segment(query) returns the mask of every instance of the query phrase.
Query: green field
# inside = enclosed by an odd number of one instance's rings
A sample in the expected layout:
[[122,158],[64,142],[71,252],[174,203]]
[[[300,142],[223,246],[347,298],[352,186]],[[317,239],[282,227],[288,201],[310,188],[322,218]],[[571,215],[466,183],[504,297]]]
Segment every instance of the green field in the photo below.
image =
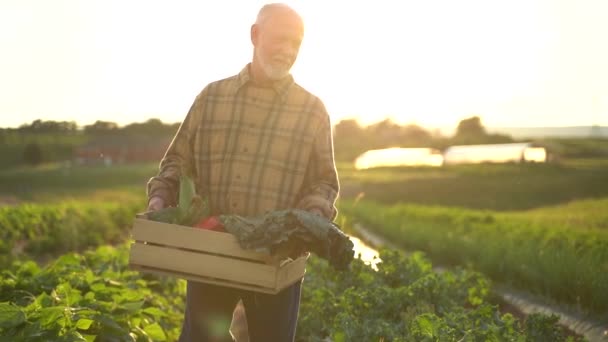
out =
[[33,167],[23,166],[0,170],[0,203],[5,202],[52,202],[70,199],[101,200],[113,200],[120,201],[126,198],[131,199],[136,197],[145,202],[145,195],[146,183],[150,177],[154,176],[158,169],[158,163],[134,164],[105,166],[97,165],[93,166],[77,165],[70,163],[51,163]]
[[[386,168],[358,171],[348,164],[338,164],[342,188],[337,221],[347,229],[353,222],[362,222],[408,250],[422,250],[433,262],[457,268],[461,267],[483,272],[482,281],[504,283],[592,313],[597,317],[608,308],[608,278],[608,229],[608,161],[587,159],[562,161],[557,164],[520,164],[454,166],[438,168]],[[45,263],[60,255],[110,243],[119,245],[128,235],[131,216],[145,208],[145,182],[157,171],[157,164],[90,166],[55,163],[31,168],[23,167],[0,170],[0,224],[4,227],[1,248],[3,266],[7,267],[16,260],[34,260]],[[303,317],[302,322],[307,338],[315,334],[316,329],[324,329],[318,340],[331,335],[336,340],[361,337],[378,339],[389,334],[422,334],[413,340],[444,336],[461,336],[475,326],[455,328],[446,312],[433,311],[425,304],[417,303],[415,311],[405,314],[402,307],[393,308],[421,326],[404,325],[397,331],[385,325],[390,319],[379,320],[369,316],[357,324],[378,326],[376,330],[345,329],[348,320],[358,320],[356,313],[366,310],[365,302],[378,297],[380,293],[350,292],[347,298],[343,293],[347,285],[337,285],[334,292],[306,293],[303,307],[318,314]],[[147,321],[137,321],[135,331],[123,318],[112,316],[125,331],[141,336],[164,334],[174,337],[179,306],[169,319],[138,311]],[[310,282],[320,282],[318,286],[331,288],[330,283],[364,286],[372,274],[360,273],[360,279],[330,279],[331,271],[317,271],[326,274],[320,279],[310,276]],[[530,334],[532,328],[512,322],[507,317],[494,330],[506,334]],[[82,327],[90,327],[91,337],[106,328],[90,324],[90,316],[74,316],[72,325],[54,328],[78,332],[78,318]],[[340,301],[339,309],[345,312],[340,319],[319,321],[317,317],[333,309],[320,303]],[[46,319],[30,307],[12,308],[14,315]],[[382,282],[384,301],[401,294]],[[541,318],[544,334],[553,334],[550,322]],[[467,311],[461,319],[467,322],[474,313]],[[376,303],[377,315],[383,316],[381,303]],[[439,286],[432,296],[443,296]],[[10,330],[15,334],[23,334],[23,330]],[[97,315],[112,315],[98,310]],[[489,300],[482,295],[482,304]]]
[[340,211],[409,250],[423,250],[435,261],[444,265],[468,265],[488,275],[497,282],[512,286],[606,319],[605,314],[608,310],[607,284],[608,256],[608,160],[581,159],[577,160],[564,160],[556,164],[494,164],[452,166],[440,168],[382,168],[360,171],[342,165],[341,179],[345,185]]
[[358,171],[346,164],[341,164],[340,176],[344,189],[343,195],[348,198],[360,196],[387,204],[398,203],[409,203],[506,211],[523,210],[561,204],[576,200],[608,197],[608,160],[574,160],[553,164],[495,164],[446,166],[441,168],[419,167],[382,168]]
[[[342,187],[341,198],[345,199],[361,197],[387,204],[398,203],[411,203],[438,206],[461,207],[475,209],[488,209],[511,212],[563,204],[576,200],[593,199],[608,197],[608,160],[596,159],[562,161],[558,164],[512,164],[448,166],[439,168],[421,167],[382,168],[356,171],[350,163],[338,163],[338,169]],[[0,204],[3,198],[12,200],[45,202],[69,198],[82,198],[113,199],[120,195],[133,196],[144,196],[146,181],[157,172],[158,163],[104,166],[81,166],[63,163],[53,163],[35,167],[19,167],[0,170]]]
[[[2,226],[14,229],[2,232],[3,241],[16,236],[29,242],[22,253],[3,265],[0,274],[0,341],[174,341],[178,335],[184,308],[185,282],[174,278],[145,275],[128,269],[128,242],[124,244],[130,226],[129,221],[138,208],[104,202],[62,202],[58,204],[25,204],[3,208],[0,214]],[[307,267],[297,341],[325,341],[328,337],[335,341],[415,341],[502,340],[523,341],[540,339],[550,341],[574,341],[557,323],[556,316],[532,315],[522,322],[508,313],[502,313],[490,301],[490,281],[480,273],[460,267],[438,274],[432,270],[432,265],[420,252],[408,257],[399,251],[381,250],[377,272],[359,260],[355,260],[347,272],[337,272],[324,260],[312,257]],[[87,250],[82,253],[73,253],[69,250]],[[116,247],[104,245],[112,241]],[[42,258],[50,254],[57,258]],[[230,322],[223,322],[225,329]]]
[[[454,208],[424,206],[409,204],[397,204],[388,206],[364,200],[357,203],[344,203],[341,209],[346,216],[363,223],[369,228],[387,237],[391,242],[409,250],[423,250],[437,262],[445,266],[468,265],[491,277],[495,281],[569,305],[601,316],[608,310],[608,218],[608,199],[577,202],[555,208],[539,209],[527,212],[511,213]],[[578,224],[584,217],[581,210],[593,218],[583,224]]]

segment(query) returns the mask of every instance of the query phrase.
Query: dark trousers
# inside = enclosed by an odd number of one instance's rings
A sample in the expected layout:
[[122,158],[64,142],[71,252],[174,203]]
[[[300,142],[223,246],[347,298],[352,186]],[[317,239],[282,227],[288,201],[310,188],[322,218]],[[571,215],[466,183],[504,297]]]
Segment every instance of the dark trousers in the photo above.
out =
[[185,317],[179,342],[188,342],[233,341],[229,331],[233,311],[240,298],[243,302],[246,313],[250,342],[293,342],[295,337],[300,300],[301,280],[275,295],[261,293],[188,281]]

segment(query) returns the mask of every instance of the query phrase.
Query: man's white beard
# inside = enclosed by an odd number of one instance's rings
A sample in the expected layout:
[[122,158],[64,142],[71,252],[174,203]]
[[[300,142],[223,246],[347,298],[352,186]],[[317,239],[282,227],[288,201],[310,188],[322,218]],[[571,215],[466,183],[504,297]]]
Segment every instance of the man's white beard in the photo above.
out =
[[283,63],[277,63],[273,64],[272,62],[267,62],[261,54],[256,50],[257,57],[261,67],[264,73],[269,79],[274,80],[278,80],[283,78],[288,75],[291,68],[291,66]]

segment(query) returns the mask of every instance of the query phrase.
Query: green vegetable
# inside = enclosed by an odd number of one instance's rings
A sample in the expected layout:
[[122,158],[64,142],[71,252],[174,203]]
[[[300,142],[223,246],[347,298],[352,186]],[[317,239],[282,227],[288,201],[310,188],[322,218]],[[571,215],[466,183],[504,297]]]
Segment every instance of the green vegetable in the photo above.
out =
[[179,201],[177,207],[170,207],[148,213],[147,218],[154,221],[191,226],[198,222],[202,218],[209,216],[209,210],[208,201],[196,193],[195,184],[188,176],[182,175],[180,179]]

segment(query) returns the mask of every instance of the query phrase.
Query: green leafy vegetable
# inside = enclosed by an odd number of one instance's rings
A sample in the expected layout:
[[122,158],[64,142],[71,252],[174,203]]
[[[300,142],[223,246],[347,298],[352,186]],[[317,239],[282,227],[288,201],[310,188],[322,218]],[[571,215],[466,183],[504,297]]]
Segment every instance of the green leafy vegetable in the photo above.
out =
[[202,218],[209,216],[209,210],[208,201],[196,193],[195,184],[188,176],[182,175],[180,179],[179,201],[177,207],[169,207],[156,211],[148,213],[147,218],[154,221],[188,226],[192,226]]

